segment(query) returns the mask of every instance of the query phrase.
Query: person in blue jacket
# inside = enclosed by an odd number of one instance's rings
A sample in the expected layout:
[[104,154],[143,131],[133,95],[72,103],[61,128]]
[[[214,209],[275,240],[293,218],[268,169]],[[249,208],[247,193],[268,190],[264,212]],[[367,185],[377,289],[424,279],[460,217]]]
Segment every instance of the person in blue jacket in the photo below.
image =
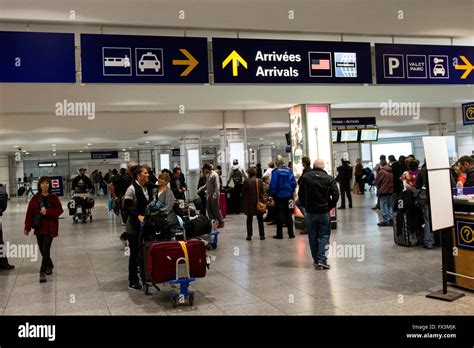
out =
[[288,234],[290,239],[295,237],[294,233],[292,216],[293,214],[293,195],[297,185],[296,180],[291,169],[284,165],[283,156],[278,155],[275,163],[277,167],[272,173],[269,192],[269,196],[275,201],[275,218],[277,226],[277,234],[272,238],[277,239],[283,239],[283,224],[286,224],[288,228]]

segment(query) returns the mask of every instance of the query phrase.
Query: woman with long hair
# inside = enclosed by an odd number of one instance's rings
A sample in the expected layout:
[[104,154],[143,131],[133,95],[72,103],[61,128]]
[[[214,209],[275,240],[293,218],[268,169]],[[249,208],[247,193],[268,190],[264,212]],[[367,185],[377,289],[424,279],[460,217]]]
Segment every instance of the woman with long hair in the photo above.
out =
[[54,238],[58,236],[59,224],[59,216],[64,212],[60,201],[58,197],[51,193],[51,181],[49,177],[41,177],[38,182],[38,193],[32,197],[29,203],[26,215],[24,229],[25,235],[28,235],[33,228],[42,257],[42,261],[40,271],[40,282],[43,283],[47,281],[46,275],[51,275],[54,267],[51,257],[50,252],[52,244]]

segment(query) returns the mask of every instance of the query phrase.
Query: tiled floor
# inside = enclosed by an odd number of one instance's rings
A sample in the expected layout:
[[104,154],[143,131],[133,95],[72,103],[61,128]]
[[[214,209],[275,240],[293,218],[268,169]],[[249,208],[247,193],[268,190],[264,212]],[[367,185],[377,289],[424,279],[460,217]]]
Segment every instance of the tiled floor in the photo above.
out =
[[[313,268],[306,236],[298,234],[296,239],[274,240],[275,226],[266,226],[267,240],[245,241],[245,215],[234,215],[226,217],[226,226],[220,236],[218,249],[209,253],[216,257],[207,276],[192,283],[192,289],[196,292],[194,306],[180,306],[173,309],[169,300],[172,287],[164,284],[160,293],[153,289],[149,296],[127,289],[128,261],[118,237],[123,230],[119,220],[105,210],[105,199],[97,198],[93,223],[73,224],[70,216],[60,221],[60,236],[54,241],[52,253],[56,267],[45,285],[38,282],[39,260],[34,262],[26,258],[11,258],[10,262],[17,266],[14,271],[0,271],[0,312],[7,315],[281,315],[474,315],[474,294],[467,291],[465,297],[453,303],[442,302],[425,298],[426,293],[441,288],[440,249],[404,248],[393,244],[392,228],[377,228],[378,215],[369,207],[374,204],[375,196],[355,197],[355,208],[338,211],[338,229],[332,233],[331,242],[339,245],[354,244],[364,248],[363,258],[334,256],[330,259],[331,271],[318,271]],[[37,244],[34,235],[27,237],[22,234],[25,204],[16,205],[13,200],[3,220],[6,241],[12,244]]]

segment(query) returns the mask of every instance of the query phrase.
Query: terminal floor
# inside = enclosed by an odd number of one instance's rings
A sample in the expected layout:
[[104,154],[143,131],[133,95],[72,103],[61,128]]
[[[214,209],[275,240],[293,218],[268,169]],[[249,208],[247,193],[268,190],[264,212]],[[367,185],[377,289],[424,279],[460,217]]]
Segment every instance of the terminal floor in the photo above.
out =
[[[195,294],[194,306],[183,305],[173,309],[169,297],[173,289],[168,285],[161,286],[161,293],[153,289],[148,297],[127,288],[128,260],[118,237],[124,229],[113,215],[106,212],[105,199],[97,197],[93,223],[74,224],[69,216],[60,221],[60,236],[53,242],[52,257],[56,267],[46,283],[40,285],[38,278],[40,260],[34,262],[25,258],[11,258],[10,262],[17,267],[11,271],[0,271],[0,312],[4,315],[474,315],[474,294],[467,291],[465,297],[452,303],[424,298],[426,294],[441,287],[441,249],[427,250],[419,247],[407,248],[396,246],[393,242],[392,228],[377,228],[378,213],[370,209],[376,199],[373,195],[355,196],[353,209],[339,210],[337,230],[332,233],[331,242],[339,245],[356,244],[364,248],[364,258],[330,257],[331,270],[319,271],[313,268],[306,235],[297,234],[295,239],[274,240],[275,226],[266,226],[266,240],[260,241],[258,237],[250,242],[245,240],[245,215],[231,215],[226,218],[226,225],[220,236],[218,248],[209,253],[216,256],[206,277],[191,284]],[[17,206],[13,199],[3,219],[5,240],[13,244],[37,244],[33,234],[27,237],[23,233],[23,223],[26,206],[24,202]],[[66,211],[66,200],[62,204]],[[254,232],[258,229],[255,221]]]

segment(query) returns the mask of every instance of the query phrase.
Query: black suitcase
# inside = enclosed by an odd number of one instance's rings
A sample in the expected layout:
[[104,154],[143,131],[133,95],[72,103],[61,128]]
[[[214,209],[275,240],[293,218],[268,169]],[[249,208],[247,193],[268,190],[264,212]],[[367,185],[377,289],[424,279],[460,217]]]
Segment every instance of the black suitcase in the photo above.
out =
[[188,219],[185,223],[186,238],[188,239],[200,236],[211,233],[212,229],[212,225],[210,220],[206,216],[200,215],[192,219]]
[[393,213],[393,226],[394,240],[395,244],[408,247],[413,246],[417,244],[420,236],[419,235],[418,230],[414,230],[410,229],[410,223],[409,225],[407,214],[403,211],[400,210]]
[[412,192],[408,190],[401,193],[394,202],[393,223],[394,242],[398,245],[410,247],[418,244],[423,235],[423,215],[421,209],[416,206]]
[[26,191],[25,187],[20,187],[18,190],[18,196],[23,196],[23,195],[25,192]]

